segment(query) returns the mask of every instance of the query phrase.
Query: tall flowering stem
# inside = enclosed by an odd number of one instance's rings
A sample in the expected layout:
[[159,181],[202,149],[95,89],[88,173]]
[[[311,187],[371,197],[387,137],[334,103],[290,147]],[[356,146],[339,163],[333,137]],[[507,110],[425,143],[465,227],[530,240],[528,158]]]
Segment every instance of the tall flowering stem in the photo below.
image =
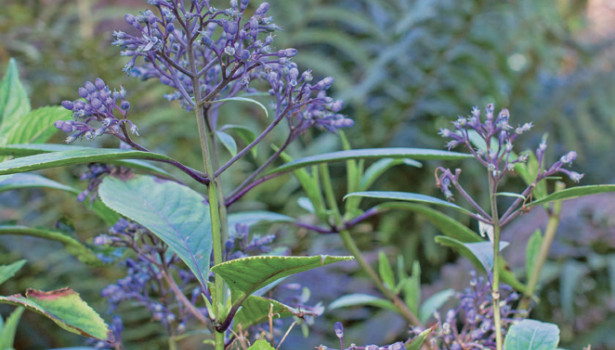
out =
[[578,182],[584,175],[563,168],[576,160],[576,152],[572,151],[563,156],[549,168],[544,167],[544,156],[547,145],[544,139],[536,151],[538,166],[536,177],[500,217],[497,199],[498,183],[508,174],[515,171],[515,167],[525,162],[529,158],[527,154],[516,155],[513,151],[513,143],[518,136],[532,129],[532,123],[527,123],[514,128],[509,123],[510,116],[508,110],[504,108],[495,116],[493,104],[488,104],[485,110],[485,118],[481,121],[481,111],[475,106],[469,117],[459,117],[453,124],[455,130],[443,129],[439,130],[442,136],[451,139],[447,144],[449,149],[462,145],[473,154],[477,161],[483,165],[487,170],[490,204],[490,214],[479,206],[462,187],[458,181],[462,170],[457,168],[454,173],[450,170],[441,167],[436,170],[436,183],[447,199],[453,200],[453,187],[471,205],[476,212],[472,216],[487,225],[487,232],[493,247],[493,270],[490,274],[492,279],[491,286],[492,293],[496,344],[496,349],[501,350],[503,345],[499,282],[500,278],[499,254],[502,227],[522,212],[523,205],[531,200],[532,194],[538,183],[548,177],[558,173],[562,173],[569,176],[573,181]]

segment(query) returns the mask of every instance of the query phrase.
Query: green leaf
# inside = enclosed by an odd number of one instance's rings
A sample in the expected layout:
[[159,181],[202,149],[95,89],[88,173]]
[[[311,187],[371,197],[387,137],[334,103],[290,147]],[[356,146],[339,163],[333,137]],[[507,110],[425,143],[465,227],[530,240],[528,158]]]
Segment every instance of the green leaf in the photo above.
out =
[[463,242],[479,242],[483,241],[476,233],[458,221],[436,210],[423,205],[411,204],[412,203],[391,202],[378,205],[376,208],[383,209],[392,208],[396,209],[409,210],[417,213],[423,216],[445,235]]
[[[128,161],[128,159],[170,160],[170,158],[164,155],[148,152],[119,149],[107,149],[84,148],[74,150],[46,153],[39,154],[13,159],[0,163],[0,175],[26,172],[30,171],[69,165],[80,164],[85,164],[94,162],[111,163],[157,173],[161,173],[165,176],[170,176],[165,171],[146,163],[134,161]],[[4,149],[11,149],[11,146]]]
[[[484,265],[464,243],[456,239],[444,236],[435,236],[435,241],[441,245],[450,247],[469,260],[478,268],[484,269]],[[527,287],[518,280],[512,272],[507,269],[507,264],[501,256],[499,264],[500,268],[500,280],[509,285],[518,291],[523,292],[527,291]]]
[[418,314],[419,308],[421,301],[421,269],[419,261],[414,261],[412,267],[412,271],[411,275],[405,282],[403,288],[404,296],[404,300],[406,304],[413,313],[414,315]]
[[297,312],[294,309],[275,300],[269,299],[263,297],[251,295],[243,302],[241,307],[233,319],[234,328],[237,329],[241,325],[243,330],[247,330],[250,326],[268,321],[271,305],[273,305],[273,319],[292,317]]
[[438,292],[433,295],[424,302],[422,304],[418,313],[421,323],[425,324],[434,313],[455,294],[454,290],[450,289],[446,289]]
[[380,308],[389,310],[397,313],[399,311],[395,305],[388,300],[384,299],[374,296],[366,294],[358,293],[353,294],[345,295],[335,300],[329,305],[328,309],[331,310],[347,307],[357,306],[362,305],[372,306]]
[[213,103],[219,103],[232,101],[245,102],[256,104],[258,106],[263,110],[265,114],[267,119],[269,118],[269,114],[267,109],[263,104],[256,100],[250,98],[242,97],[231,97],[222,99],[214,101],[210,102]]
[[387,288],[391,290],[394,290],[396,284],[393,271],[385,253],[381,251],[379,253],[379,273],[382,280]]
[[14,276],[16,272],[18,272],[23,266],[26,262],[26,260],[20,260],[18,261],[13,263],[9,265],[0,265],[0,285],[6,281]]
[[615,192],[615,184],[609,184],[607,185],[597,185],[579,186],[559,191],[546,196],[538,200],[529,203],[528,207],[529,207],[544,203],[557,200],[566,200],[589,195],[600,193],[611,192]]
[[0,144],[6,144],[7,129],[8,131],[18,119],[30,111],[30,103],[26,91],[19,78],[19,74],[15,60],[10,59],[7,71],[0,85]]
[[[244,143],[249,144],[256,139],[256,135],[254,131],[247,127],[241,125],[237,125],[227,124],[220,128],[220,131],[229,130],[233,130],[237,135]],[[258,154],[258,147],[253,147],[250,151],[255,159]]]
[[422,194],[405,192],[385,191],[367,191],[363,192],[348,193],[344,198],[356,196],[367,198],[374,198],[394,200],[427,203],[455,209],[465,214],[471,215],[473,213],[468,210],[450,202],[442,200],[438,198]]
[[0,175],[0,192],[19,189],[30,188],[48,188],[60,190],[78,194],[80,192],[75,189],[44,177],[36,174],[22,173],[23,174]]
[[107,176],[99,187],[99,196],[108,207],[144,226],[168,245],[171,250],[190,268],[202,286],[206,286],[208,277],[212,246],[211,221],[209,215],[209,206],[204,203],[204,199],[200,194],[189,188],[175,182],[162,180],[148,176],[136,176],[127,180]]
[[258,340],[251,346],[246,350],[276,350],[265,340],[261,339],[259,340]]
[[5,350],[14,348],[13,346],[16,330],[22,314],[25,309],[22,307],[17,307],[11,314],[7,319],[4,325],[0,330],[0,349]]
[[[489,242],[464,243],[464,246],[469,249],[472,253],[480,262],[483,266],[486,271],[492,271],[494,264],[494,254],[493,250],[494,246],[492,242],[488,241]],[[508,242],[500,241],[499,251],[500,251],[510,244]]]
[[8,155],[16,157],[20,157],[33,155],[37,154],[55,152],[76,150],[80,150],[95,149],[91,147],[80,146],[61,144],[15,144],[13,145],[0,145],[0,155]]
[[526,257],[525,255],[526,261],[525,260],[526,276],[529,281],[532,274],[534,263],[537,259],[543,240],[543,238],[540,230],[536,230],[530,238],[526,246]]
[[340,151],[322,154],[303,158],[292,161],[270,171],[268,174],[272,174],[276,173],[289,171],[315,164],[344,161],[352,159],[370,159],[393,158],[408,158],[416,160],[452,160],[463,159],[472,157],[471,155],[461,153],[429,149],[409,148],[378,148],[374,149],[361,149],[344,151]]
[[62,107],[54,106],[38,108],[19,118],[7,132],[7,144],[35,143],[44,143],[57,132],[57,128],[53,125],[56,120],[67,120],[71,119],[71,112]]
[[237,145],[235,141],[232,136],[222,131],[216,131],[216,134],[218,138],[222,144],[229,152],[234,157],[237,153]]
[[419,162],[415,161],[411,159],[397,159],[387,158],[385,159],[381,159],[375,162],[369,167],[366,170],[360,182],[359,189],[360,191],[364,191],[368,190],[371,185],[383,174],[389,169],[395,166],[404,164],[405,165],[412,166],[420,168],[423,165]]
[[506,336],[504,344],[504,348],[507,350],[554,350],[557,348],[559,341],[559,328],[554,324],[540,322],[535,320],[526,319],[510,327]]
[[5,303],[24,307],[27,309],[38,313],[49,318],[61,327],[70,332],[101,340],[110,340],[110,332],[108,327],[100,316],[80,298],[79,294],[69,288],[62,289],[46,292],[31,289],[27,289],[25,297],[19,294],[8,296],[0,296],[0,303]]
[[229,227],[240,223],[248,225],[254,225],[262,223],[270,223],[285,222],[289,223],[294,222],[293,218],[285,215],[272,212],[264,211],[247,211],[234,213],[228,215],[228,219]]
[[419,350],[422,348],[423,344],[429,335],[433,330],[435,326],[433,327],[428,329],[422,332],[416,337],[408,344],[406,345],[406,349],[409,350]]
[[102,263],[93,251],[85,245],[74,238],[61,232],[38,228],[34,228],[17,225],[0,225],[0,235],[21,235],[30,236],[52,240],[62,243],[66,251],[76,257],[81,261],[87,264],[96,265],[101,265]]
[[319,255],[321,256],[301,257],[271,256],[261,256],[249,257],[227,261],[212,267],[212,271],[220,276],[227,282],[231,289],[237,290],[249,295],[268,284],[273,282],[277,279],[337,262],[353,260],[353,257],[343,256],[333,256]]

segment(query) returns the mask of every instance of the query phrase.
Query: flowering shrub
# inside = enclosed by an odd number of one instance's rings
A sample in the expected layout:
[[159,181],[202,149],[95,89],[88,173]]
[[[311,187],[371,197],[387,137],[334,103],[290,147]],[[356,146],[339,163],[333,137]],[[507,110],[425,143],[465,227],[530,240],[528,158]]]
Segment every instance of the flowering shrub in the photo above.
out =
[[[382,297],[360,294],[341,296],[329,308],[368,304],[391,310],[404,317],[413,335],[387,345],[350,345],[349,349],[445,349],[523,347],[535,332],[541,334],[541,342],[532,342],[528,349],[556,349],[559,330],[553,325],[525,319],[554,233],[554,226],[529,241],[528,283],[522,283],[507,267],[499,252],[507,245],[500,238],[501,228],[531,206],[553,202],[552,213],[556,228],[560,200],[586,194],[615,190],[613,186],[584,186],[547,194],[546,180],[561,172],[577,183],[584,176],[564,168],[574,161],[577,153],[571,151],[546,168],[544,140],[534,154],[513,152],[513,141],[533,126],[529,123],[513,128],[507,109],[495,116],[493,105],[488,105],[484,122],[478,109],[454,122],[454,130],[441,129],[449,149],[462,145],[471,153],[412,148],[352,149],[342,130],[353,125],[352,119],[340,113],[343,103],[326,95],[334,80],[330,76],[314,82],[310,70],[301,72],[292,58],[299,53],[293,48],[275,48],[273,32],[279,29],[268,14],[267,2],[251,8],[248,0],[231,0],[229,9],[215,9],[209,1],[149,0],[158,13],[149,10],[125,17],[133,32],[114,32],[115,42],[129,59],[124,71],[142,80],[157,79],[172,91],[166,97],[194,116],[203,159],[202,171],[144,146],[135,124],[128,119],[131,108],[125,89],[112,90],[100,77],[78,89],[79,100],[62,102],[62,108],[55,108],[43,117],[31,114],[13,65],[1,86],[11,101],[0,108],[11,133],[10,141],[3,142],[2,153],[16,157],[0,164],[1,184],[17,187],[49,187],[74,193],[82,203],[88,197],[92,210],[111,227],[106,233],[96,236],[91,247],[57,231],[6,225],[1,230],[58,240],[85,263],[118,263],[126,268],[126,275],[100,292],[108,300],[110,313],[127,300],[146,309],[166,333],[170,348],[176,348],[183,338],[195,336],[216,349],[236,348],[258,350],[280,346],[296,323],[309,324],[324,312],[322,305],[306,305],[309,298],[300,296],[286,303],[276,299],[276,288],[286,277],[332,263],[355,260],[380,292]],[[469,290],[459,295],[459,306],[430,322],[432,316],[452,294],[447,292],[422,301],[420,297],[420,266],[416,262],[409,277],[400,263],[396,277],[385,253],[380,254],[377,273],[358,247],[351,232],[359,223],[392,210],[409,210],[424,216],[444,233],[435,240],[460,252],[486,272],[486,277],[474,277]],[[90,338],[96,348],[124,349],[122,319],[116,314],[109,326],[71,288],[47,292],[30,290],[0,300],[46,315],[67,330]],[[438,166],[435,181],[448,201],[416,193],[368,191],[381,174],[399,162],[418,167],[421,161],[459,160],[473,157],[487,169],[490,209],[483,209],[459,184],[460,171]],[[303,188],[315,220],[309,222],[268,211],[238,211],[233,208],[252,189],[269,180],[292,172]],[[288,248],[274,246],[277,235],[254,233],[254,226],[284,223],[322,234],[337,234],[350,256],[291,256]],[[291,143],[314,128],[339,135],[346,150],[293,160],[285,152]],[[43,144],[48,138],[31,139],[20,123],[44,130],[51,124],[68,135],[67,143],[110,135],[119,141],[117,149]],[[225,124],[221,106],[233,102],[248,102],[264,110],[267,125],[258,133],[243,126]],[[239,181],[225,176],[236,163],[267,141],[274,129],[282,130],[287,137],[253,171]],[[83,192],[27,172],[72,164],[90,164],[82,178],[89,184]],[[348,194],[343,208],[339,205],[329,174],[328,162],[346,161]],[[456,220],[425,205],[450,207],[478,221],[483,238]],[[498,187],[505,175],[517,172],[528,185],[521,193],[499,192]],[[10,277],[25,263],[21,261],[0,269],[0,283]],[[389,200],[366,210],[360,210],[361,198],[377,198]],[[189,184],[153,163],[166,164],[194,181]],[[454,189],[470,204],[470,210],[451,203]],[[293,318],[294,322],[284,335],[275,319]],[[333,327],[342,349],[346,349],[341,321]],[[501,215],[498,196],[515,198]],[[239,130],[244,143],[242,149],[227,130]],[[18,309],[11,319],[16,325],[23,309]],[[364,170],[365,160],[379,160]]]

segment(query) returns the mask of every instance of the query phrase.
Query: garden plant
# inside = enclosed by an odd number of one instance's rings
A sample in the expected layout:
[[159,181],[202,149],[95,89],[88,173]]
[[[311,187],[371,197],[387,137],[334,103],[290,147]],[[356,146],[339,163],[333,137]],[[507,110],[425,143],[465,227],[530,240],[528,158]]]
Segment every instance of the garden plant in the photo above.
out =
[[[18,307],[0,325],[0,349],[11,349],[24,309],[47,317],[65,330],[84,336],[88,347],[100,349],[132,349],[122,338],[127,326],[116,312],[124,304],[139,305],[159,327],[169,349],[180,349],[197,341],[201,348],[230,349],[338,349],[338,344],[314,344],[308,336],[300,344],[284,342],[297,325],[306,331],[325,312],[362,305],[393,311],[404,319],[407,331],[388,344],[355,344],[344,332],[345,319],[338,319],[331,331],[339,340],[339,349],[511,349],[558,349],[560,331],[556,325],[529,318],[533,307],[541,302],[536,296],[542,272],[560,220],[562,200],[615,190],[615,185],[582,185],[566,188],[566,182],[580,183],[584,175],[570,169],[578,154],[571,150],[550,161],[545,135],[534,151],[515,148],[515,140],[532,131],[533,123],[517,123],[507,109],[498,110],[490,103],[452,121],[439,131],[447,148],[354,148],[344,132],[355,124],[352,117],[342,114],[343,101],[329,97],[334,77],[319,78],[293,61],[302,54],[295,49],[276,46],[277,27],[268,3],[232,0],[228,8],[217,8],[207,0],[148,0],[149,10],[124,16],[130,30],[114,32],[114,43],[126,58],[125,73],[134,79],[155,80],[165,86],[167,99],[175,105],[176,123],[190,124],[201,151],[202,164],[186,164],[158,150],[131,118],[138,97],[121,87],[109,87],[101,77],[84,83],[72,101],[33,110],[12,59],[0,87],[0,191],[28,188],[46,188],[69,193],[107,224],[91,242],[79,242],[65,227],[41,228],[6,223],[0,226],[1,234],[31,236],[57,241],[82,262],[94,266],[121,265],[126,275],[100,291],[109,306],[107,322],[72,288],[45,291],[31,289],[0,297],[0,302]],[[380,250],[376,265],[358,245],[355,231],[365,223],[393,212],[422,216],[442,233],[434,239],[474,263],[470,286],[464,291],[442,290],[423,300],[421,296],[421,265],[416,261],[407,262],[399,255],[392,265],[386,253]],[[380,295],[359,292],[340,296],[330,305],[309,303],[304,295],[283,299],[280,292],[289,276],[335,263],[357,265]],[[242,201],[252,190],[283,177],[296,179],[305,195],[298,204],[310,213],[309,219],[241,206]],[[501,253],[509,243],[502,240],[502,229],[536,205],[546,208],[549,220],[544,232],[536,231],[525,244],[526,271],[523,277],[511,271]],[[435,164],[434,186],[440,189],[444,198],[417,193],[373,190],[382,175],[397,165],[419,168],[428,162]],[[340,239],[347,255],[295,255],[278,242],[297,230]],[[330,133],[339,139],[344,149],[292,159],[291,150],[303,147],[313,133]],[[39,170],[87,164],[80,177],[88,186],[80,191],[34,172]],[[464,188],[462,169],[447,166],[473,160],[484,167],[482,182],[487,204]],[[329,173],[333,163],[343,163],[345,194],[341,199]],[[27,261],[22,260],[0,267],[0,284],[13,277]],[[253,114],[249,123],[229,114],[228,105],[245,105]],[[57,132],[66,133],[66,144],[45,143]],[[506,192],[507,181],[524,183],[520,192]],[[101,138],[114,143],[115,147],[90,147]],[[286,227],[285,232],[273,234],[269,227]]]

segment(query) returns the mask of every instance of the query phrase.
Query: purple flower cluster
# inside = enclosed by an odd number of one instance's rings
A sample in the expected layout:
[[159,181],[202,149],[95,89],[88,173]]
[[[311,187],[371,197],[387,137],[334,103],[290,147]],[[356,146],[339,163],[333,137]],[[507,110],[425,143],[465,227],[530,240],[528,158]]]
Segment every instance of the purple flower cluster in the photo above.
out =
[[[453,309],[448,310],[443,318],[436,312],[437,328],[429,334],[432,348],[446,350],[481,349],[495,349],[496,345],[493,312],[492,286],[490,280],[483,277],[477,277],[473,270],[469,288],[459,294],[459,306]],[[508,285],[500,285],[500,291],[505,297],[500,302],[500,311],[503,329],[506,330],[513,323],[519,320],[516,315],[519,313],[511,306],[519,297]],[[411,332],[417,335],[425,330],[416,326]]]
[[[65,140],[68,144],[82,137],[91,140],[98,136],[105,134],[110,134],[121,137],[126,133],[126,127],[132,134],[138,134],[138,129],[132,122],[127,119],[127,114],[130,108],[130,104],[126,99],[126,91],[122,88],[118,91],[111,91],[102,79],[98,78],[93,82],[87,81],[83,87],[79,88],[79,94],[81,99],[74,101],[63,101],[62,106],[68,110],[72,111],[74,120],[64,121],[60,120],[55,122],[55,127],[67,133],[72,134]],[[120,116],[119,120],[116,114]]]
[[[453,122],[454,130],[444,128],[439,131],[440,135],[451,140],[447,144],[449,149],[462,145],[471,152],[480,163],[485,166],[496,183],[504,177],[507,172],[513,172],[516,164],[527,162],[528,154],[515,155],[513,151],[513,143],[518,136],[532,129],[532,124],[528,123],[515,127],[509,124],[510,115],[507,109],[503,109],[495,116],[493,104],[487,104],[485,111],[485,121],[481,120],[481,113],[477,106],[473,108],[470,117],[459,117],[457,121]],[[560,172],[569,176],[572,181],[579,182],[583,175],[563,167],[569,165],[576,159],[577,153],[572,150],[547,169],[543,169],[544,164],[544,153],[547,146],[544,139],[536,151],[536,156],[539,166],[539,171],[535,180],[534,184],[547,177]],[[448,169],[439,167],[437,175],[437,185],[443,192],[447,199],[452,199],[453,194],[449,186],[457,184],[461,170],[457,169],[454,174]]]
[[[208,0],[194,1],[187,7],[182,0],[149,0],[158,9],[157,14],[148,10],[138,16],[126,15],[125,19],[138,33],[132,34],[118,31],[114,33],[114,44],[123,48],[122,55],[132,57],[124,69],[130,74],[141,79],[157,78],[164,84],[174,88],[175,92],[166,96],[172,100],[179,100],[185,108],[191,109],[197,106],[214,104],[219,100],[235,96],[242,91],[247,94],[259,92],[258,88],[253,87],[252,81],[256,80],[268,83],[270,94],[275,97],[276,116],[287,117],[292,128],[300,132],[315,125],[331,131],[352,125],[353,121],[338,113],[342,106],[341,101],[336,101],[326,96],[326,91],[332,84],[334,78],[328,77],[313,85],[309,84],[312,79],[310,71],[301,73],[290,59],[298,53],[296,49],[273,50],[273,31],[279,29],[268,14],[269,3],[261,3],[249,17],[245,14],[249,1],[231,1],[231,7],[223,10],[213,8]],[[137,65],[138,57],[143,58],[143,64]]]
[[[380,346],[372,344],[371,345],[359,346],[355,344],[352,344],[347,348],[344,347],[344,333],[343,326],[341,322],[335,322],[334,327],[335,333],[338,338],[340,342],[340,350],[405,350],[406,348],[404,342],[396,342],[392,344],[388,345]],[[316,348],[318,350],[336,350],[338,349],[328,347],[323,345],[321,345]]]

